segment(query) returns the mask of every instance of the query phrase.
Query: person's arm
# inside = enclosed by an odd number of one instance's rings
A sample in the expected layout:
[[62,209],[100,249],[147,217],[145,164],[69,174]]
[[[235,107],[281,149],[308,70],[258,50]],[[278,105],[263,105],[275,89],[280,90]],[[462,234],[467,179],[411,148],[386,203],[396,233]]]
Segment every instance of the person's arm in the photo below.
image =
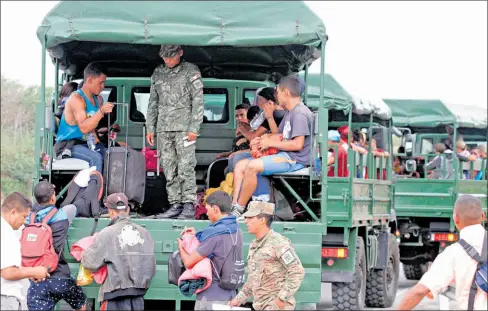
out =
[[23,280],[21,279],[32,278],[38,280],[42,280],[49,276],[48,269],[42,266],[32,267],[22,267],[20,268],[16,266],[9,266],[11,267],[1,268],[1,277],[7,280],[12,281]]
[[65,106],[71,106],[71,110],[73,113],[74,119],[80,130],[84,134],[86,134],[94,131],[102,118],[103,118],[104,114],[101,109],[97,110],[97,111],[92,117],[88,118],[85,109],[85,104],[82,98],[79,95],[75,94],[69,98]]
[[430,162],[426,165],[426,170],[432,170],[440,167],[441,165],[441,158],[442,157],[438,156],[435,158]]
[[310,126],[309,121],[310,121],[304,113],[297,113],[292,115],[290,119],[291,131],[289,134],[289,140],[285,140],[281,141],[277,140],[269,140],[269,145],[266,147],[273,147],[283,151],[299,151],[303,148],[305,141],[305,137],[310,135]]
[[305,272],[301,262],[296,253],[294,249],[289,245],[287,245],[278,250],[277,255],[281,263],[286,269],[286,274],[285,281],[277,297],[282,302],[288,301],[292,297],[293,297],[298,290],[301,285],[305,275]]
[[[1,250],[0,266],[1,272],[1,277],[10,281],[15,281],[27,278],[33,278],[37,280],[42,280],[49,276],[47,268],[42,266],[34,267],[21,267],[21,261],[20,244],[14,245],[14,243],[20,243],[13,240],[19,238],[16,236],[7,234],[2,231],[2,239],[0,244]],[[17,249],[17,252],[12,250]]]
[[151,78],[150,94],[149,98],[147,111],[146,118],[146,128],[148,133],[154,133],[157,123],[159,108],[158,110],[159,96],[157,92],[155,83],[158,77],[158,69],[157,67]]
[[216,159],[224,158],[229,156],[231,156],[229,155],[233,153],[230,151],[226,152],[224,152],[217,154]]
[[197,134],[203,121],[204,111],[204,105],[203,84],[200,71],[196,69],[189,72],[189,86],[191,97],[191,118],[188,130],[189,133],[193,133]]
[[437,256],[435,260],[416,286],[409,290],[402,302],[401,302],[397,310],[410,310],[417,306],[426,295],[436,298],[437,294],[447,287],[454,279],[455,272],[454,261],[454,252],[463,250],[454,248],[458,245],[452,245],[445,249],[442,253]]
[[261,137],[265,132],[266,134],[266,128],[262,126],[261,126],[255,131],[251,131],[249,127],[248,129],[246,126],[241,125],[240,127],[239,125],[239,130],[244,137],[249,141],[251,141],[256,138],[259,137]]
[[233,301],[235,301],[238,303],[234,305],[241,305],[247,302],[247,301],[252,295],[252,282],[248,281],[250,280],[248,279],[243,286],[236,297],[235,297]]
[[266,118],[266,120],[270,129],[271,133],[276,134],[278,134],[279,130],[277,125],[274,119],[273,112],[274,114],[274,103],[268,101],[268,102],[264,104],[263,110]]
[[95,237],[95,240],[93,244],[85,250],[82,256],[81,263],[84,267],[92,271],[97,271],[105,265],[105,261],[108,255],[108,249],[109,249],[108,245],[110,245],[103,232],[99,232]]
[[184,264],[187,269],[191,269],[199,262],[205,258],[212,254],[215,249],[219,244],[218,239],[214,238],[209,238],[200,244],[194,252],[190,254],[184,249],[182,240],[178,238],[178,245],[181,257]]

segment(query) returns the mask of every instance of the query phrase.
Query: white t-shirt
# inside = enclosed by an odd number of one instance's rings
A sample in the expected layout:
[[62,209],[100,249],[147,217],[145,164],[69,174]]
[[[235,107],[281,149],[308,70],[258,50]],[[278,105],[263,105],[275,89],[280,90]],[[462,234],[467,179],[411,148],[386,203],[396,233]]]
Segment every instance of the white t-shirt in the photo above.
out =
[[[1,259],[0,264],[2,269],[14,266],[21,268],[21,248],[19,236],[2,216],[1,219]],[[14,296],[20,300],[24,299],[22,292],[22,287],[23,283],[22,280],[12,281],[7,280],[1,277],[0,290],[1,295]]]

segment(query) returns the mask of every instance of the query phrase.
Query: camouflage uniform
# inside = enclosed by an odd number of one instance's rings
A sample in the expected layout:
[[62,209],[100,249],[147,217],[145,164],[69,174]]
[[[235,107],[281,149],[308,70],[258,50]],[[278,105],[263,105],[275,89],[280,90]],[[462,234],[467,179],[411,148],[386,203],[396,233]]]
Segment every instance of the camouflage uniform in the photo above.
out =
[[[168,199],[171,204],[196,203],[196,185],[195,168],[196,164],[195,149],[195,143],[185,148],[182,141],[188,132],[198,133],[204,116],[203,85],[200,71],[197,66],[182,60],[180,64],[170,69],[164,63],[156,68],[151,78],[151,84],[146,126],[148,133],[157,132],[158,144],[167,184]],[[160,56],[173,57],[182,47],[173,45],[161,46]]]
[[[285,302],[284,310],[294,310],[296,303],[294,295],[299,288],[303,280],[305,272],[300,260],[297,255],[289,239],[274,231],[270,230],[261,240],[253,240],[250,247],[247,259],[248,278],[242,289],[235,299],[242,305],[252,296],[253,298],[253,308],[256,310],[279,310],[274,301],[277,297],[281,300]],[[262,202],[251,202],[244,217],[252,217],[262,214],[268,214],[273,215],[274,211],[274,204]]]

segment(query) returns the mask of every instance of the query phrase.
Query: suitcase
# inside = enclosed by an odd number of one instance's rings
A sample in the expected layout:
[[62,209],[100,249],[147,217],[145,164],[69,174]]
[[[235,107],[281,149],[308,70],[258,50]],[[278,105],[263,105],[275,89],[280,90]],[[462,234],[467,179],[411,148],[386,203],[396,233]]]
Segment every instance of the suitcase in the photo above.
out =
[[[146,176],[145,168],[146,164],[144,155],[137,151],[127,146],[128,138],[128,120],[127,118],[125,130],[125,142],[126,146],[122,146],[115,147],[110,144],[106,151],[104,166],[104,178],[106,182],[105,195],[107,196],[114,193],[124,193],[130,202],[135,202],[140,204],[144,203]],[[123,105],[126,109],[126,116],[128,116],[128,104],[124,103],[114,103],[117,105]],[[108,121],[110,125],[110,114]]]
[[[156,141],[156,148],[155,150],[150,147],[146,147],[145,126],[143,129],[143,150],[142,154],[144,154],[146,162],[146,174],[145,195],[145,199],[140,209],[140,211],[147,215],[153,215],[165,212],[169,207],[169,203],[166,187],[166,180],[164,174],[160,168],[160,161],[158,151],[157,138]],[[148,158],[151,153],[152,155],[151,164],[148,166]],[[150,149],[153,153],[143,152]]]

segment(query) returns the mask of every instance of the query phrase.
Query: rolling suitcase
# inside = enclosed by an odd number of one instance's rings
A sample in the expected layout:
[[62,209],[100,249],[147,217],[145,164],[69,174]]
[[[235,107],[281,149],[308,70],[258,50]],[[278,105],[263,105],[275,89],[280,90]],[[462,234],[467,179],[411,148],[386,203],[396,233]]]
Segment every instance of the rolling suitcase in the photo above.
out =
[[[169,207],[169,203],[166,187],[166,180],[164,174],[160,169],[160,162],[158,146],[156,138],[156,148],[155,152],[149,153],[147,151],[150,147],[146,148],[145,126],[143,129],[143,152],[146,156],[146,170],[145,199],[140,211],[147,215],[153,215],[165,212]],[[154,159],[149,158],[150,153],[154,155]]]
[[[144,203],[146,177],[145,179],[145,157],[139,152],[127,146],[128,140],[128,119],[127,117],[125,130],[125,146],[120,146],[116,147],[112,146],[111,142],[114,142],[115,138],[113,138],[107,149],[104,164],[104,178],[106,182],[105,195],[107,196],[114,193],[124,193],[130,202],[135,202],[140,204]],[[129,111],[128,104],[124,103],[114,103],[125,107],[127,116]],[[110,125],[110,114],[108,121]]]

